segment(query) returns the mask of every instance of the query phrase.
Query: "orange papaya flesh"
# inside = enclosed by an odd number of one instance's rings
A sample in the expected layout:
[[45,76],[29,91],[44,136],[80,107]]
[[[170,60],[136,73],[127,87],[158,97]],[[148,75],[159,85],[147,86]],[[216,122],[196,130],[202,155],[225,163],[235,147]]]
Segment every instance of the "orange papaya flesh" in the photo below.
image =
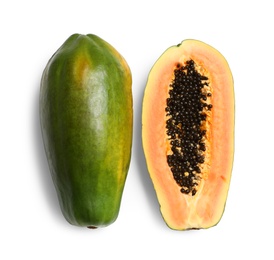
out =
[[226,59],[214,48],[200,41],[194,40],[186,40],[177,46],[173,46],[166,50],[153,66],[150,72],[144,94],[142,118],[142,137],[145,156],[149,173],[155,189],[163,218],[169,227],[176,230],[199,229],[215,226],[220,220],[224,210],[229,188],[232,170],[234,150],[234,91],[232,74]]

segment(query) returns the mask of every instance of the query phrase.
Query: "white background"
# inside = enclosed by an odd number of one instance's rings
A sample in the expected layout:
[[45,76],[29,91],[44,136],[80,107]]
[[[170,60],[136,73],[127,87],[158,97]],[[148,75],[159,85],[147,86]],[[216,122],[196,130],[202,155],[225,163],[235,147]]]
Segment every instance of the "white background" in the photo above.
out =
[[[186,1],[182,0],[152,1],[101,0],[53,1],[16,0],[0,2],[0,26],[1,30],[0,49],[0,120],[1,124],[0,133],[1,170],[0,185],[0,259],[149,259],[251,259],[274,259],[273,242],[274,226],[273,199],[274,171],[273,167],[274,133],[273,125],[274,113],[273,103],[274,73],[273,1],[211,1]],[[232,180],[225,212],[221,221],[217,226],[207,230],[181,232],[169,229],[162,219],[153,187],[146,168],[141,142],[141,104],[147,76],[152,65],[165,49],[188,38],[201,40],[217,48],[228,60],[235,80],[236,116],[235,156]],[[96,34],[110,43],[125,57],[132,71],[134,103],[134,135],[131,164],[123,196],[120,213],[116,222],[107,228],[94,230],[72,226],[66,222],[60,211],[56,195],[49,172],[41,140],[38,111],[39,84],[42,72],[48,60],[60,45],[73,33]]]

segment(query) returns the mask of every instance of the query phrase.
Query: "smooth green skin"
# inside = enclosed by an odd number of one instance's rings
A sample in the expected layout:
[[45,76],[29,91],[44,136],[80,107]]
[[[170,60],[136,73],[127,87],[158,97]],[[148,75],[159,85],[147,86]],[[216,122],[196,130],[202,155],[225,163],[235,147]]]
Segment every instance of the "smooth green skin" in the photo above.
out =
[[109,44],[95,35],[84,35],[74,34],[68,38],[52,57],[49,61],[43,73],[40,92],[40,117],[42,133],[45,149],[51,173],[63,214],[69,223],[79,226],[98,227],[106,226],[114,222],[118,215],[123,191],[130,162],[132,141],[132,81],[130,69],[120,54]]

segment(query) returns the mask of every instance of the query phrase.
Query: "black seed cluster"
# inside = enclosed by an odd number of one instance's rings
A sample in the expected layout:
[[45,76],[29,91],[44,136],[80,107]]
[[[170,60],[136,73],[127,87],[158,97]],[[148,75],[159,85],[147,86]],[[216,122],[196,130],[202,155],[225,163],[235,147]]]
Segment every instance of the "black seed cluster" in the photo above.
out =
[[167,156],[167,162],[173,174],[174,179],[181,188],[181,193],[195,195],[197,191],[197,186],[201,177],[201,172],[200,165],[203,164],[205,159],[204,154],[206,150],[205,139],[207,134],[205,129],[203,129],[204,122],[207,118],[207,114],[205,112],[212,109],[212,105],[208,101],[211,97],[212,94],[204,88],[209,84],[208,78],[202,75],[196,70],[194,60],[188,60],[183,67],[179,63],[174,71],[174,79],[170,85],[169,94],[169,98],[167,98],[166,114],[168,118],[166,122],[167,133],[171,148],[172,153]]

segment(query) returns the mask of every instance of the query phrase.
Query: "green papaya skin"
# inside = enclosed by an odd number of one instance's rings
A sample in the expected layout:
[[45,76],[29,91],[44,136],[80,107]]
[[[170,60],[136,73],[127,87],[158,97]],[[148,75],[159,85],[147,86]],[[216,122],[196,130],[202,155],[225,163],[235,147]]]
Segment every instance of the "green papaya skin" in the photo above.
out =
[[50,59],[42,75],[40,91],[40,118],[43,141],[53,182],[55,186],[63,215],[70,224],[91,227],[104,227],[114,222],[118,216],[124,187],[130,163],[131,155],[133,114],[132,103],[132,79],[130,70],[124,58],[107,42],[95,35],[90,34],[86,35],[74,34],[68,38]]

